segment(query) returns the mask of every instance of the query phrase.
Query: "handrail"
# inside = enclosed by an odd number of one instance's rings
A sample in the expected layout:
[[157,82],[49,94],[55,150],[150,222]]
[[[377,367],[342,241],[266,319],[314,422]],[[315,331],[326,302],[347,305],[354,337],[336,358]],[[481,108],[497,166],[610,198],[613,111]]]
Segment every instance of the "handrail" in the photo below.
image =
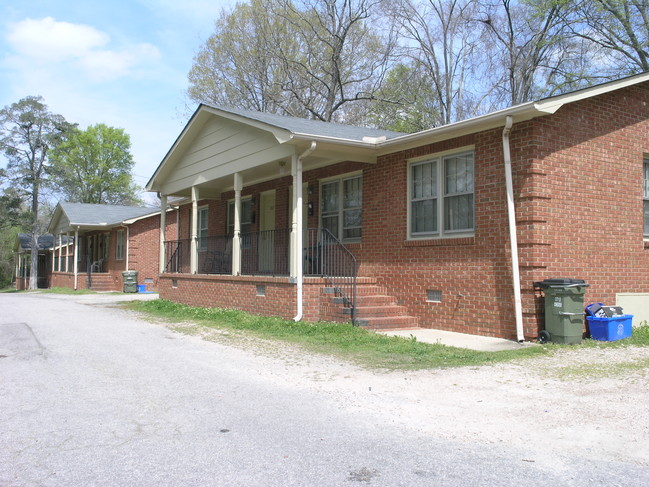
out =
[[326,228],[319,229],[309,229],[308,244],[305,250],[305,275],[319,275],[333,288],[334,292],[343,300],[343,304],[350,309],[352,323],[356,325],[357,264],[355,255]]

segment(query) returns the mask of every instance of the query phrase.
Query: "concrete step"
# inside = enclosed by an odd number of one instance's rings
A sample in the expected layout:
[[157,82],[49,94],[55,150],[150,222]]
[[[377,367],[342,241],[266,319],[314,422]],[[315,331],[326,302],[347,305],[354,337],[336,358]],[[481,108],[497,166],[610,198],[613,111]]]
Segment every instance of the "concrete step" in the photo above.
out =
[[416,328],[418,327],[418,320],[416,317],[408,316],[389,316],[385,317],[368,317],[358,318],[355,323],[364,328],[377,330],[382,329],[393,329]]

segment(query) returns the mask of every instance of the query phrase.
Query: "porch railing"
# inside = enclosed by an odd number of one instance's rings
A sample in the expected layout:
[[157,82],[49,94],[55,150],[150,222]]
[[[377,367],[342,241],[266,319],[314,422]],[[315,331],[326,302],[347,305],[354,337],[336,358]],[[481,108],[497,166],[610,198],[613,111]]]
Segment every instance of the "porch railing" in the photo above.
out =
[[304,274],[308,276],[320,276],[332,287],[334,291],[342,300],[344,305],[351,309],[351,319],[354,324],[355,319],[357,284],[357,264],[355,256],[327,229],[309,229],[305,240],[304,257]]
[[240,243],[241,247],[241,273],[244,275],[257,275],[286,276],[290,275],[289,255],[290,243],[290,229],[276,229],[242,234]]
[[[304,231],[303,248],[303,272],[305,276],[322,277],[342,300],[344,305],[351,309],[353,322],[355,318],[357,265],[355,256],[327,229],[309,229]],[[241,275],[290,276],[290,229],[279,229],[242,234],[240,238],[241,260]],[[199,238],[197,244],[198,249],[197,270],[199,274],[232,274],[232,251],[233,239],[230,235]],[[165,273],[190,273],[191,239],[165,241]]]
[[190,239],[183,239],[185,240],[166,241],[164,242],[165,248],[165,273],[190,273]]

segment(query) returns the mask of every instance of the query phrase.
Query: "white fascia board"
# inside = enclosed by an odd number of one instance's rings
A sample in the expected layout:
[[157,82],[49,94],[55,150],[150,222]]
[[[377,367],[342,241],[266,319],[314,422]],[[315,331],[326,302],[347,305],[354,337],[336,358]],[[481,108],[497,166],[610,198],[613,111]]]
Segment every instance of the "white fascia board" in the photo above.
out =
[[559,106],[553,106],[548,109],[539,106],[534,102],[526,103],[480,116],[407,135],[388,140],[379,144],[380,148],[380,154],[385,154],[414,147],[434,141],[444,140],[465,135],[504,126],[506,116],[512,116],[515,122],[529,120],[536,117],[550,114],[558,110]]
[[[121,224],[125,225],[129,225],[138,221],[155,216],[160,214],[162,212],[159,210],[155,210],[151,212],[153,213],[146,214],[141,216],[126,220],[122,221]],[[171,208],[167,208],[167,212],[173,211],[171,209]]]

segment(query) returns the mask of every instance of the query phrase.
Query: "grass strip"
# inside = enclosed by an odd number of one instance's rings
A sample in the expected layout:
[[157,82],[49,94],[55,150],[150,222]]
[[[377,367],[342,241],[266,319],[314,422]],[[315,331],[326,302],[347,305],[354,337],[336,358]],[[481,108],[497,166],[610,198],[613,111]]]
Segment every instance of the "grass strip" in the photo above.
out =
[[338,357],[366,367],[405,370],[476,366],[549,354],[552,346],[527,347],[516,350],[493,352],[483,352],[435,344],[419,342],[413,338],[390,337],[347,324],[324,322],[295,322],[273,317],[263,317],[231,309],[193,307],[159,299],[151,301],[139,301],[128,303],[129,308],[176,322],[192,322],[213,329],[243,331],[265,339],[275,339],[299,345],[311,351]]

